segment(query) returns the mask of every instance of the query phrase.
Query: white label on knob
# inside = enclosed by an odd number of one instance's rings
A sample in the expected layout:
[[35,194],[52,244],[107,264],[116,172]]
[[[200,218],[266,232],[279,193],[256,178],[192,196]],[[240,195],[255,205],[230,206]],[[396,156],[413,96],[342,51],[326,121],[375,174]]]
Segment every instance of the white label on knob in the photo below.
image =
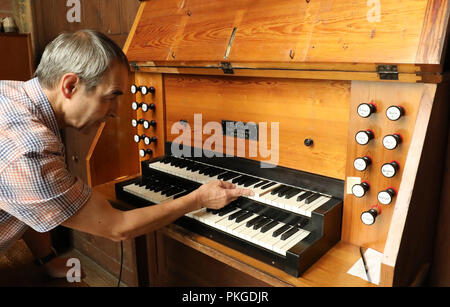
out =
[[358,144],[362,145],[366,145],[369,141],[369,137],[366,131],[361,131],[356,134],[356,140]]
[[138,103],[137,102],[133,102],[132,105],[132,109],[136,111],[139,107]]
[[352,187],[356,184],[360,184],[361,182],[361,178],[359,177],[347,177],[347,194],[352,194]]
[[148,129],[150,126],[148,121],[146,119],[143,123],[143,125],[144,129]]
[[140,149],[139,152],[139,153],[141,157],[145,157],[146,153],[144,149]]
[[140,136],[136,134],[134,136],[134,141],[137,143],[139,143],[140,139]]
[[371,110],[369,105],[367,104],[361,104],[360,106],[359,104],[357,111],[360,116],[365,118],[369,116],[371,114]]
[[131,88],[131,92],[132,94],[136,94],[137,90],[137,86],[136,85],[132,85]]
[[144,96],[145,95],[148,93],[148,90],[146,86],[142,86],[141,88],[141,92]]
[[143,112],[147,112],[148,110],[148,105],[145,103],[143,103],[141,107]]
[[399,119],[401,116],[401,112],[399,108],[395,106],[392,106],[388,108],[386,112],[386,116],[389,117],[387,118],[394,121]]
[[389,205],[391,203],[392,199],[391,195],[388,192],[384,191],[380,191],[382,192],[378,193],[378,200],[381,204],[385,205]]
[[364,196],[365,195],[365,191],[363,187],[359,184],[358,185],[354,185],[352,188],[352,192],[356,197],[360,197],[359,198]]
[[365,160],[361,158],[358,158],[354,160],[354,168],[359,171],[363,171],[367,168],[367,164]]
[[395,137],[391,135],[388,135],[383,138],[383,145],[386,149],[391,150],[396,148],[398,144],[397,145],[397,141]]
[[386,205],[390,204],[392,200],[392,199],[391,195],[388,192],[384,191],[380,191],[382,192],[378,193],[378,200],[381,204]]
[[133,127],[137,127],[138,123],[136,119],[132,119],[132,125]]
[[149,137],[145,137],[144,139],[144,143],[147,145],[149,145],[151,142]]
[[372,214],[368,212],[364,212],[361,216],[361,219],[364,224],[368,225],[372,225],[375,221],[375,219]]
[[390,164],[386,164],[384,165],[383,165],[381,170],[383,175],[386,177],[390,178],[394,176],[396,173],[396,171],[394,167]]

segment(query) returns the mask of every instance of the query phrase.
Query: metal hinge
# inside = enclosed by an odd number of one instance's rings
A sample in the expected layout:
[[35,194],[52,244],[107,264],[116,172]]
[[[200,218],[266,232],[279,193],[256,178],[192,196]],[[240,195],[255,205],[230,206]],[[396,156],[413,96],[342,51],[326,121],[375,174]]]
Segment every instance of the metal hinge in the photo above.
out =
[[137,63],[135,62],[130,62],[130,65],[134,71],[138,71],[139,69],[139,67]]
[[378,65],[377,67],[377,71],[381,80],[399,80],[399,76],[398,69],[397,65]]
[[221,62],[221,67],[224,73],[227,74],[234,74],[234,71],[232,66],[230,62]]

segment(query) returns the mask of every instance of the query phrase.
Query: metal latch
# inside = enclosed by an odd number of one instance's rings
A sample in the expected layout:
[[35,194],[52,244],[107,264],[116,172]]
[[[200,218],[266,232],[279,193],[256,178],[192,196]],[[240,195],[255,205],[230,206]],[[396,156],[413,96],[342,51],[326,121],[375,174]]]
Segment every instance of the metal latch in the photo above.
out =
[[227,74],[234,74],[234,71],[232,66],[230,62],[221,62],[221,67],[224,73]]
[[399,76],[398,69],[397,65],[378,65],[377,67],[377,71],[381,80],[399,80]]
[[130,62],[130,66],[132,67],[133,71],[138,71],[139,69],[139,67],[137,63],[135,62]]

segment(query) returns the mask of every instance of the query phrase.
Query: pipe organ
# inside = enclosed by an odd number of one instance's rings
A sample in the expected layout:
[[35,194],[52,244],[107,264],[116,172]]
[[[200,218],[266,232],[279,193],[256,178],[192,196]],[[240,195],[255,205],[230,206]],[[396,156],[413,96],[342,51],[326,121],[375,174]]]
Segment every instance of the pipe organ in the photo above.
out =
[[[418,280],[430,264],[434,226],[437,216],[446,138],[448,131],[448,82],[445,65],[449,12],[448,1],[427,0],[379,2],[326,0],[308,1],[200,1],[173,1],[153,0],[142,2],[124,49],[130,62],[130,90],[120,106],[120,116],[100,131],[90,153],[89,166],[92,184],[114,184],[117,198],[132,207],[145,206],[170,200],[189,193],[210,180],[220,179],[254,190],[255,196],[240,198],[220,210],[203,209],[190,213],[163,229],[148,235],[145,253],[151,284],[170,285],[184,280],[184,285],[202,285],[202,281],[225,285],[314,285],[318,286],[371,285],[346,273],[359,256],[359,247],[370,248],[382,254],[379,284],[385,286],[409,285]],[[218,272],[222,277],[211,281],[205,276]]]

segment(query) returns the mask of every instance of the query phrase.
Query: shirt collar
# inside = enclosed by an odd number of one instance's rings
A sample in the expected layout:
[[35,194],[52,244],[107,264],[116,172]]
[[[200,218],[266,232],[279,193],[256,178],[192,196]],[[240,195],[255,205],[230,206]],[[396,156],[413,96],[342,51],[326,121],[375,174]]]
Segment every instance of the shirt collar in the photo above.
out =
[[48,99],[43,90],[39,82],[37,77],[24,83],[24,89],[27,94],[32,101],[39,110],[42,115],[43,120],[45,125],[52,130],[55,134],[61,141],[61,136],[59,130],[55,114]]

